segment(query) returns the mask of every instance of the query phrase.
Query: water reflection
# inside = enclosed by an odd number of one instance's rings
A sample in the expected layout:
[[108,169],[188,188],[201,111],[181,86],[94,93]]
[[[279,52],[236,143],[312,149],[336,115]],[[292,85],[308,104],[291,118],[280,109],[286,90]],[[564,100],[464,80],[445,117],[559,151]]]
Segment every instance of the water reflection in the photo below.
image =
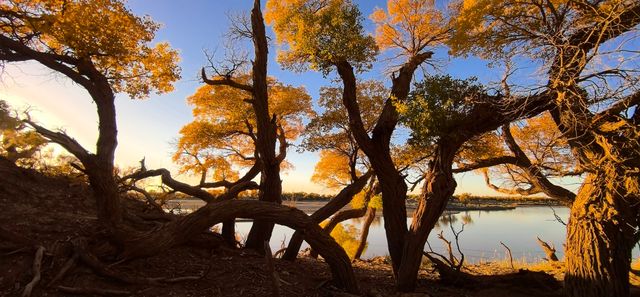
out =
[[[454,238],[449,225],[453,223],[454,230],[459,230],[461,225],[465,224],[464,232],[460,233],[460,245],[466,261],[473,263],[484,261],[493,261],[506,259],[505,249],[500,245],[500,241],[504,242],[512,250],[514,261],[531,262],[539,261],[546,256],[536,242],[537,235],[558,247],[564,246],[566,227],[557,221],[550,207],[540,207],[521,207],[509,210],[491,211],[465,211],[454,213],[449,213],[440,218],[434,231],[430,234],[429,241],[434,250],[441,253],[446,251],[443,243],[435,236],[442,230],[443,235],[450,240]],[[370,228],[366,250],[361,258],[365,259],[377,256],[384,256],[388,254],[385,233],[381,214],[377,215]],[[363,221],[361,218],[343,222],[341,226],[344,230],[342,236],[350,247],[355,241],[357,247]],[[293,231],[287,227],[277,226],[271,243],[274,251],[280,246],[283,240],[287,243]],[[237,231],[242,234],[247,234],[251,226],[251,222],[239,222],[237,226]],[[566,208],[557,207],[555,211],[559,217],[566,221],[570,211]],[[563,250],[559,249],[557,253],[558,258],[563,258]],[[634,257],[638,256],[638,248],[634,252]],[[407,224],[411,224],[411,218],[407,218]]]

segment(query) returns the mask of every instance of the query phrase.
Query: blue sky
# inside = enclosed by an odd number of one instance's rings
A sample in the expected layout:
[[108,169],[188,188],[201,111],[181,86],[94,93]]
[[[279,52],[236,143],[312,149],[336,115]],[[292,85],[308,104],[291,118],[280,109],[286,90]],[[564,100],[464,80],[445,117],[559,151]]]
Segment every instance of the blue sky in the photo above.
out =
[[[182,79],[175,84],[175,91],[168,94],[154,95],[144,100],[132,100],[123,95],[119,95],[116,102],[117,106],[119,130],[119,145],[115,161],[122,166],[134,166],[142,157],[146,157],[148,168],[166,167],[175,172],[176,168],[171,161],[172,148],[171,142],[177,138],[179,129],[192,120],[191,111],[185,99],[200,86],[198,70],[207,63],[203,50],[216,50],[224,52],[224,34],[229,26],[227,14],[249,11],[253,1],[195,0],[184,1],[166,0],[130,0],[128,4],[132,11],[139,15],[149,15],[163,26],[156,34],[156,41],[167,41],[181,54]],[[52,128],[62,128],[88,148],[93,148],[97,134],[97,118],[94,107],[86,92],[69,81],[37,65],[27,63],[7,67],[0,88],[0,96],[16,107],[31,106],[36,119]],[[285,191],[326,192],[321,186],[309,182],[318,156],[313,153],[298,153],[292,148],[287,158],[296,168],[282,176]],[[500,71],[487,71],[486,62],[474,58],[462,59],[450,59],[445,49],[437,50],[435,57],[443,66],[437,71],[459,77],[477,76],[482,82],[495,81],[499,77]],[[331,84],[332,75],[326,78],[315,72],[295,73],[281,69],[275,60],[276,48],[272,47],[270,51],[269,74],[288,84],[303,85],[313,98],[317,98],[320,86]],[[481,195],[494,195],[493,191],[486,187],[479,176],[468,173],[457,177],[459,186],[457,192],[468,192]],[[368,16],[376,6],[385,7],[386,1],[381,0],[357,1],[364,16]],[[384,65],[380,63],[364,77],[389,81],[388,77],[383,73]],[[366,29],[373,32],[373,26],[367,18]],[[191,180],[185,176],[179,176],[184,180]],[[398,135],[399,141],[406,136]]]

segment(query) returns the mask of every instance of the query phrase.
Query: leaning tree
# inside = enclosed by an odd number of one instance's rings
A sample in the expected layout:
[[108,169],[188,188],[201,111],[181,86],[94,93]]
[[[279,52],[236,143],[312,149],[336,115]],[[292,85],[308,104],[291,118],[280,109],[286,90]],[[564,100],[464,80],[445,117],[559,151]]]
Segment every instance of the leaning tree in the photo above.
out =
[[98,219],[117,242],[123,243],[127,233],[122,223],[122,215],[116,181],[114,177],[114,156],[117,143],[116,112],[114,102],[116,92],[123,92],[134,98],[143,98],[154,90],[160,93],[172,90],[172,82],[179,78],[179,70],[177,66],[177,53],[164,42],[152,48],[149,44],[159,26],[150,20],[132,15],[121,1],[84,1],[64,2],[34,1],[6,1],[0,4],[0,23],[3,29],[0,35],[0,59],[5,63],[33,61],[67,77],[86,90],[95,104],[98,112],[99,132],[95,153],[91,153],[72,138],[61,132],[51,131],[33,122],[27,121],[37,132],[50,141],[63,147],[81,162],[89,178],[97,203]]
[[640,168],[640,153],[638,117],[640,94],[637,89],[637,43],[633,43],[640,21],[640,5],[637,1],[621,0],[599,1],[487,1],[464,1],[451,44],[456,53],[476,53],[486,57],[499,59],[505,56],[514,56],[528,62],[542,62],[546,77],[534,87],[545,89],[551,96],[547,99],[553,106],[551,113],[553,120],[569,144],[580,169],[585,172],[586,178],[573,203],[567,230],[565,287],[570,296],[629,296],[629,271],[632,248],[638,240],[638,230],[640,222],[638,197],[640,190],[638,175]]
[[[302,147],[309,151],[320,151],[320,159],[315,167],[312,182],[323,184],[330,189],[341,189],[338,193],[325,205],[310,216],[319,223],[331,217],[334,222],[339,218],[345,220],[363,216],[367,210],[367,203],[361,208],[353,210],[347,210],[343,212],[347,216],[336,213],[351,201],[355,196],[364,190],[369,181],[369,188],[364,192],[372,194],[374,178],[373,173],[354,137],[350,127],[347,112],[341,102],[342,89],[336,87],[323,87],[320,91],[319,105],[325,109],[322,113],[310,121],[305,130]],[[368,132],[372,130],[378,113],[382,108],[387,91],[381,82],[374,81],[366,81],[360,83],[357,91],[360,104],[364,106],[366,111],[363,115],[364,124]],[[296,232],[292,237],[283,256],[286,260],[295,260],[297,256],[302,243],[303,237],[300,232]],[[330,233],[335,223],[330,223],[324,228]]]

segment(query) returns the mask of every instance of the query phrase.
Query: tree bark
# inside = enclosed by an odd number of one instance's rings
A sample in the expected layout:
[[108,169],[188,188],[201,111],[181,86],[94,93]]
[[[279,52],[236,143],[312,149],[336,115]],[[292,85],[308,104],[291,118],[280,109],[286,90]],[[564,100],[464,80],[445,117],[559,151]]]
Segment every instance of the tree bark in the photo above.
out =
[[[629,276],[631,256],[631,252],[634,245],[635,230],[632,225],[627,223],[634,221],[633,213],[628,210],[635,208],[628,205],[619,205],[626,202],[624,198],[606,190],[603,179],[590,176],[585,182],[579,192],[572,208],[567,228],[567,240],[565,254],[566,265],[565,280],[565,290],[568,296],[574,297],[629,296]],[[637,205],[635,213],[637,217]]]
[[[276,155],[276,146],[277,134],[276,115],[271,116],[268,105],[267,67],[268,47],[263,17],[259,0],[254,0],[254,5],[251,14],[252,37],[254,45],[254,57],[252,70],[253,90],[253,97],[251,101],[256,115],[257,125],[257,134],[256,149],[260,157],[260,161],[262,165],[259,195],[259,200],[272,203],[281,204],[281,198],[282,188],[280,176],[280,162]],[[253,223],[244,246],[254,249],[260,253],[264,252],[263,242],[270,240],[274,225],[270,222],[258,220]]]
[[[352,200],[354,196],[364,188],[368,179],[373,175],[371,171],[360,177],[354,182],[344,188],[330,201],[311,215],[311,219],[318,224],[325,220],[345,206]],[[293,235],[282,258],[286,260],[292,261],[296,259],[305,236],[297,230]]]
[[457,185],[452,173],[452,164],[457,151],[463,142],[450,139],[442,139],[437,143],[435,154],[429,165],[429,170],[426,177],[424,186],[417,209],[413,216],[412,223],[403,248],[403,259],[400,265],[397,280],[397,290],[405,292],[413,291],[415,287],[423,253],[424,246],[431,230],[432,230],[453,194]]
[[227,220],[223,222],[222,227],[221,234],[226,243],[233,247],[237,247],[237,243],[235,235],[235,218],[232,219],[228,220]]

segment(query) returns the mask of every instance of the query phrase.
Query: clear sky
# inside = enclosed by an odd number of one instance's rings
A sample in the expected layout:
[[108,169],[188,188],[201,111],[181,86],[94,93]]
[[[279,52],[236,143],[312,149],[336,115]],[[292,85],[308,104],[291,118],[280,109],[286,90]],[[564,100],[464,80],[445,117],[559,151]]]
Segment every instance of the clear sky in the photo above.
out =
[[[115,162],[121,166],[134,166],[145,156],[147,168],[164,167],[176,172],[176,168],[170,157],[173,151],[171,142],[178,137],[180,128],[192,120],[191,110],[185,99],[203,84],[199,80],[199,69],[207,63],[204,53],[204,49],[224,51],[224,34],[228,27],[228,14],[249,11],[253,1],[249,0],[129,0],[129,6],[137,15],[148,15],[163,25],[156,35],[156,41],[167,41],[181,54],[182,79],[175,84],[175,90],[168,94],[154,95],[144,100],[131,100],[125,95],[119,95],[116,101],[119,127],[119,144]],[[97,135],[97,117],[94,106],[86,92],[66,79],[36,64],[25,63],[6,67],[0,87],[0,96],[18,108],[32,106],[32,117],[51,128],[61,128],[91,151],[94,147]],[[291,148],[286,158],[296,167],[282,176],[284,191],[327,192],[322,187],[309,181],[318,158],[316,153],[299,153]],[[487,71],[486,62],[476,59],[451,59],[444,50],[437,50],[435,57],[443,66],[438,71],[460,77],[476,76],[483,82],[496,81],[501,71]],[[269,74],[288,84],[305,86],[311,96],[317,100],[319,87],[330,84],[331,77],[324,78],[318,72],[294,73],[282,69],[275,61],[276,50],[273,46],[270,50]],[[473,173],[456,176],[458,183],[458,193],[465,192],[481,195],[493,195],[497,193],[485,186],[481,178]],[[387,4],[385,0],[356,0],[364,16],[368,16],[376,6],[383,7]],[[381,62],[365,77],[389,81],[387,75],[383,73],[384,66]],[[366,29],[372,33],[373,26],[367,18]],[[395,136],[400,141],[407,136],[405,132]],[[185,176],[178,176],[184,180],[190,180]]]

